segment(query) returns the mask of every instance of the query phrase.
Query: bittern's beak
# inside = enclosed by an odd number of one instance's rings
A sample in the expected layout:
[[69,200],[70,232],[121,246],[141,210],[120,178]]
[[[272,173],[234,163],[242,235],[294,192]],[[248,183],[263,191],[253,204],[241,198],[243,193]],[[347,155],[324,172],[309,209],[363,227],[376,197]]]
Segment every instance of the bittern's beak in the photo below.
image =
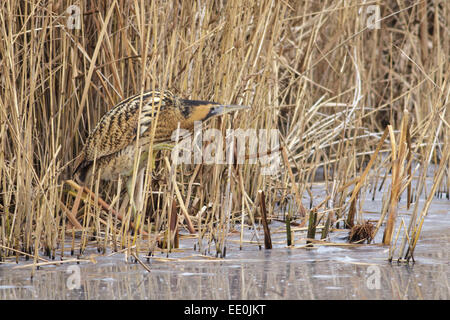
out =
[[207,118],[212,117],[218,115],[224,114],[235,111],[239,110],[243,110],[250,109],[250,107],[249,106],[237,105],[212,105],[209,112],[207,116]]
[[197,121],[203,121],[215,116],[239,110],[249,109],[249,107],[240,105],[222,105],[215,102],[207,101],[188,100],[180,99],[181,105],[183,110],[188,110],[189,112],[185,115],[186,119],[184,119],[190,123]]

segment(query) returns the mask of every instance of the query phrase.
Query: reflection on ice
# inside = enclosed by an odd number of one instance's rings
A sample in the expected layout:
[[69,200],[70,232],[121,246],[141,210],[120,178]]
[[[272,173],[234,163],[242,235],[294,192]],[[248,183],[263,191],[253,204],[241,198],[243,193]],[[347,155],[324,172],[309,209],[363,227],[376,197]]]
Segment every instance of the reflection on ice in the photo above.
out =
[[[126,262],[123,254],[96,258],[96,264],[85,262],[79,264],[80,289],[69,289],[67,268],[74,263],[41,267],[30,281],[30,268],[17,268],[16,264],[0,263],[0,300],[9,299],[220,299],[450,299],[449,287],[450,217],[448,213],[449,204],[448,200],[435,200],[432,204],[415,253],[416,264],[408,265],[387,262],[387,247],[380,246],[376,238],[375,245],[351,246],[318,246],[313,249],[307,249],[296,244],[293,248],[287,248],[282,243],[283,238],[277,234],[272,240],[279,243],[271,250],[259,250],[258,245],[245,245],[241,251],[237,242],[229,241],[226,259],[204,258],[192,250],[194,244],[183,242],[185,253],[159,254],[155,254],[147,265],[151,271],[145,270],[140,264]],[[333,241],[344,242],[342,232],[332,234]],[[373,205],[367,200],[366,204]]]

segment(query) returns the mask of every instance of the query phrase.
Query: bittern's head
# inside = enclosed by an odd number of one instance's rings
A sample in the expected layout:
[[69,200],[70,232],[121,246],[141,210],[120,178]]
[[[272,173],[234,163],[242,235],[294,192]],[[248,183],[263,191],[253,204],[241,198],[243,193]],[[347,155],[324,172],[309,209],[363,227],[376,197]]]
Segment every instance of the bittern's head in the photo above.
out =
[[219,104],[215,102],[207,101],[190,100],[180,99],[180,109],[185,119],[185,127],[191,127],[195,121],[203,121],[215,116],[221,115],[235,111],[249,109],[249,106],[237,105],[225,105]]

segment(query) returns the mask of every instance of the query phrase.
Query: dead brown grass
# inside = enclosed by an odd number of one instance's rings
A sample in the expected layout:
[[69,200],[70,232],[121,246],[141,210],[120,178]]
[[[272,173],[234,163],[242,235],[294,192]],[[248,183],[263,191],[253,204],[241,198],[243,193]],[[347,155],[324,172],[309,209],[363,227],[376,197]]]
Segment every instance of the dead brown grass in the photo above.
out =
[[[302,209],[302,195],[308,195],[319,171],[324,173],[327,200],[315,208],[324,214],[323,220],[332,226],[347,218],[353,200],[351,220],[362,221],[361,204],[365,197],[361,195],[377,177],[378,173],[391,170],[395,177],[392,197],[385,197],[382,214],[394,218],[398,197],[409,188],[413,173],[419,176],[419,183],[413,194],[415,200],[422,196],[428,166],[437,165],[434,190],[449,189],[449,101],[450,39],[449,28],[450,4],[447,0],[426,1],[259,1],[20,1],[4,0],[0,6],[0,258],[30,254],[36,261],[43,252],[54,257],[66,241],[71,242],[76,230],[81,235],[73,246],[81,251],[94,239],[99,248],[131,248],[137,252],[154,250],[160,238],[178,229],[170,225],[172,212],[178,211],[178,226],[187,227],[190,219],[199,239],[199,251],[214,243],[216,251],[224,256],[227,235],[236,223],[256,222],[258,191],[264,191],[268,219],[282,212],[304,224],[309,214]],[[289,165],[273,176],[263,176],[259,164],[168,166],[161,160],[144,181],[144,210],[140,211],[140,223],[133,224],[126,200],[121,193],[121,185],[94,182],[92,189],[96,197],[78,195],[64,183],[70,176],[72,162],[79,152],[88,133],[107,110],[127,96],[155,88],[170,89],[184,98],[205,99],[252,106],[252,112],[215,120],[210,124],[224,132],[228,128],[279,129]],[[419,214],[416,200],[412,221],[408,231],[412,242],[404,242],[401,256],[413,251],[426,213]],[[67,29],[67,8],[73,4],[81,8],[81,29]],[[367,6],[379,4],[382,19],[378,30],[368,27]],[[406,110],[409,115],[407,144],[401,124]],[[380,139],[388,124],[390,134],[380,145]],[[108,204],[108,208],[100,204],[98,195]],[[369,158],[372,170],[364,172]],[[419,169],[411,172],[411,160]]]
[[351,229],[350,229],[348,241],[353,243],[356,242],[360,243],[366,241],[369,243],[373,240],[375,228],[374,224],[368,221],[365,221],[361,224],[354,225]]

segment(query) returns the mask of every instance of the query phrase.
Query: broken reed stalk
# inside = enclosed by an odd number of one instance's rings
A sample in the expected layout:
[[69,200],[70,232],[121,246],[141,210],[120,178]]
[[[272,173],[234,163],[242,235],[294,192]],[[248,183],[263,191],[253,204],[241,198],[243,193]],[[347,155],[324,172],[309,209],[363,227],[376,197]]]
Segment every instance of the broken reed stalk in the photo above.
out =
[[260,200],[261,216],[264,232],[264,239],[265,249],[272,249],[272,244],[270,230],[268,225],[267,216],[266,204],[265,195],[263,190],[259,190],[258,192]]
[[173,199],[172,204],[171,212],[170,213],[169,226],[167,236],[167,244],[168,244],[167,248],[179,248],[179,244],[178,223],[178,211],[175,199]]
[[386,245],[390,245],[392,238],[397,215],[397,207],[399,196],[399,192],[400,186],[398,183],[399,180],[398,175],[398,163],[395,159],[392,164],[392,178],[391,193],[388,212],[388,216],[382,242]]
[[404,110],[404,115],[401,123],[399,143],[398,142],[399,147],[397,147],[395,140],[395,136],[391,125],[388,125],[392,149],[391,154],[392,172],[391,193],[388,218],[383,236],[383,244],[390,245],[392,240],[397,214],[399,197],[401,196],[402,182],[407,174],[408,169],[404,167],[405,160],[407,159],[407,155],[410,151],[407,144],[407,127],[409,123],[409,114],[407,110]]
[[281,147],[281,152],[285,167],[288,173],[291,183],[291,187],[293,191],[296,201],[298,208],[298,212],[301,217],[304,217],[306,214],[306,210],[303,205],[301,200],[302,198],[297,185],[289,160],[288,154],[286,150],[286,146],[282,146],[284,147]]
[[[74,205],[71,212],[64,204],[61,200],[59,200],[61,208],[64,210],[69,221],[72,226],[72,228],[75,228],[76,230],[80,230],[82,229],[82,225],[80,224],[76,218],[76,212],[78,211],[73,209],[77,208],[79,207]],[[81,199],[82,190],[81,188],[78,192],[81,195],[79,196]],[[78,198],[78,193],[77,196],[76,201]],[[74,213],[75,211],[75,215]]]
[[170,224],[171,231],[174,235],[174,248],[179,248],[179,236],[178,217],[178,209],[176,205],[176,202],[173,202],[172,220]]
[[306,243],[308,244],[312,243],[313,240],[315,240],[316,229],[317,219],[317,211],[318,210],[314,209],[310,211],[309,216],[308,225],[307,238]]
[[355,224],[354,225],[354,220],[356,213],[356,205],[359,193],[358,191],[353,199],[353,201],[351,201],[349,210],[345,226],[347,228],[352,228]]
[[327,219],[325,223],[323,230],[322,228],[321,239],[326,239],[328,236],[330,230],[331,222],[331,218],[333,214],[333,213],[331,210],[327,215]]
[[138,256],[135,252],[132,252],[131,255],[135,258],[135,262],[136,260],[146,271],[151,272],[151,270],[148,265],[149,264],[145,264]]

